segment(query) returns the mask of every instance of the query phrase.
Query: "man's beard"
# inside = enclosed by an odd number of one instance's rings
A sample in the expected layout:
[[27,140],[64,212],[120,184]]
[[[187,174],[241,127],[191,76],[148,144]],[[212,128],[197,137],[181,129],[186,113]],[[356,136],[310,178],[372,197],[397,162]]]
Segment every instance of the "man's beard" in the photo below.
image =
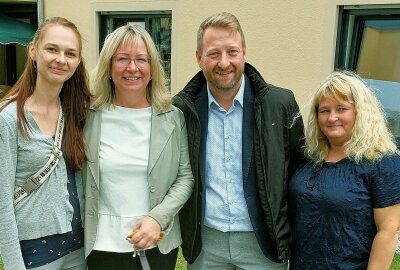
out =
[[240,83],[240,81],[242,77],[240,75],[238,78],[234,77],[227,85],[221,83],[216,79],[209,80],[209,84],[210,82],[216,89],[221,91],[222,92],[228,92],[234,89],[237,89]]

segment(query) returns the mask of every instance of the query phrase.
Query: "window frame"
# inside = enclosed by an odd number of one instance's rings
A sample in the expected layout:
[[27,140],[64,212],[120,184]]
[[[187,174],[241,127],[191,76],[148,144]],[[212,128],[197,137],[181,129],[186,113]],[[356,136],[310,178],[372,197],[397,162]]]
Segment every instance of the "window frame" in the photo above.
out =
[[142,19],[145,23],[145,28],[150,34],[150,19],[155,18],[161,18],[168,17],[172,19],[172,10],[161,10],[154,11],[151,10],[147,11],[104,11],[100,12],[100,24],[99,47],[99,52],[103,45],[104,40],[107,34],[111,33],[114,29],[114,20],[123,19],[131,19],[129,18],[138,19]]
[[335,70],[350,70],[355,71],[358,60],[362,39],[361,39],[365,21],[373,19],[393,19],[395,18],[400,19],[400,4],[394,4],[392,5],[356,5],[340,6],[339,11],[337,33],[335,57],[334,66]]

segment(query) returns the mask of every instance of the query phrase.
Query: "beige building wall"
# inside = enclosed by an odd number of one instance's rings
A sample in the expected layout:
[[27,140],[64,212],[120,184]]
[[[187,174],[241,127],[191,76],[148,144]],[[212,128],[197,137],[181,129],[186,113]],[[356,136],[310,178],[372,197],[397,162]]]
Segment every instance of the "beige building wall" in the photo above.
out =
[[247,44],[248,62],[254,65],[261,73],[268,82],[293,90],[300,105],[304,104],[308,99],[310,90],[315,89],[321,80],[333,70],[337,25],[338,5],[400,4],[400,1],[378,0],[277,0],[273,1],[259,0],[218,1],[212,0],[138,0],[134,1],[124,0],[44,0],[44,17],[57,16],[63,16],[75,22],[81,31],[86,41],[84,45],[84,56],[89,70],[94,67],[98,56],[99,30],[98,13],[104,11],[143,11],[172,10],[172,62],[171,89],[174,94],[184,87],[187,82],[199,69],[195,60],[196,34],[199,25],[206,17],[217,12],[224,11],[230,12],[236,15],[240,21],[245,34]]

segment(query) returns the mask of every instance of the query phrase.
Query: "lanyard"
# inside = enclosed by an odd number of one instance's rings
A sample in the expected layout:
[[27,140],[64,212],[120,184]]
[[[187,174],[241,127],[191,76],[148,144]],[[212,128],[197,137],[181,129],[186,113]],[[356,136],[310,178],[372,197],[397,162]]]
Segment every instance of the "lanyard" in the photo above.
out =
[[138,256],[143,270],[151,270],[150,266],[145,253],[145,250],[139,250],[135,249],[132,256],[134,257]]

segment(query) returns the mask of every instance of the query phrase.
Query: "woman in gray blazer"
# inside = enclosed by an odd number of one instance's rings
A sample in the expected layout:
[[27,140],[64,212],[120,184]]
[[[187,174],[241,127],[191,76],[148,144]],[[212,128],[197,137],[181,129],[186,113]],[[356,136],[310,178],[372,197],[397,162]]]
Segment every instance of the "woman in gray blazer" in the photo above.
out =
[[139,264],[145,269],[148,262],[152,270],[161,269],[175,269],[178,247],[181,243],[178,212],[191,194],[194,182],[188,156],[186,127],[182,112],[171,104],[163,69],[155,45],[150,36],[142,27],[135,25],[124,25],[107,36],[92,78],[92,89],[95,94],[94,102],[85,129],[85,136],[89,161],[84,166],[83,175],[86,185],[85,238],[85,253],[88,258],[88,266],[90,270],[117,269],[140,269]]

